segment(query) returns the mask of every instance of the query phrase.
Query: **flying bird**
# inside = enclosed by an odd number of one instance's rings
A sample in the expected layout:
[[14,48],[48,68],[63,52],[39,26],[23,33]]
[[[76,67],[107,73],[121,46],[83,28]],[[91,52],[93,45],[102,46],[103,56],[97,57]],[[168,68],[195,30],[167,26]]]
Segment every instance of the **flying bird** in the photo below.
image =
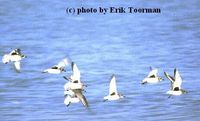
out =
[[181,87],[182,83],[182,79],[177,69],[174,69],[174,77],[170,76],[167,72],[164,72],[164,75],[169,79],[171,83],[171,87],[169,91],[167,91],[167,94],[174,95],[180,95],[186,93],[187,93],[187,91],[182,89]]
[[85,96],[83,95],[82,90],[83,89],[72,89],[72,90],[75,94],[76,98],[77,96],[81,102],[85,107],[89,107],[88,102]]
[[69,77],[64,76],[65,79],[69,81],[65,84],[65,88],[66,90],[73,89],[82,89],[83,91],[84,86],[87,86],[83,84],[80,79],[81,75],[80,76],[80,71],[77,66],[74,62],[71,63],[72,71],[72,75]]
[[19,49],[16,49],[12,50],[9,54],[5,54],[2,59],[2,61],[5,65],[6,64],[10,62],[13,62],[15,70],[18,72],[20,72],[21,68],[21,62],[19,62],[23,59],[21,58],[25,58],[28,56],[25,56],[25,55],[21,53],[21,49],[17,48]]
[[150,71],[147,77],[146,77],[142,80],[141,84],[151,83],[154,84],[159,82],[164,79],[162,79],[162,78],[158,76],[158,69],[155,68],[154,70],[151,66],[150,68]]
[[109,100],[117,100],[125,97],[121,94],[119,92],[118,94],[116,82],[116,78],[114,74],[111,76],[111,78],[109,88],[109,95],[108,95],[104,97],[104,101]]
[[[67,97],[66,97],[64,102],[65,102],[66,105],[69,104],[74,101],[75,102],[77,102],[77,97],[85,107],[88,107],[89,106],[88,102],[86,98],[83,94],[82,92],[84,91],[84,84],[81,82],[80,77],[81,77],[80,75],[80,71],[77,66],[73,61],[71,64],[72,70],[72,74],[69,78],[65,76],[63,77],[67,80],[69,81],[64,85],[64,90],[66,91],[70,91],[68,92],[66,92]],[[68,93],[70,92],[70,94]]]
[[72,103],[77,103],[81,101],[79,99],[72,90],[65,90],[64,93],[64,103],[67,107]]
[[53,66],[50,68],[44,70],[43,73],[57,74],[59,74],[63,72],[66,72],[65,67],[69,65],[70,64],[70,60],[67,58],[65,58],[61,60],[58,64]]

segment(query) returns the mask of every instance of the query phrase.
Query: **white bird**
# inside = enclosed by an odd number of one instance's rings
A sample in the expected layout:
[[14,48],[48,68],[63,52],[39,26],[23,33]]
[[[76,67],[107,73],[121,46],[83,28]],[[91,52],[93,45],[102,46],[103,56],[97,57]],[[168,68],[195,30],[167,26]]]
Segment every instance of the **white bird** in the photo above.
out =
[[114,74],[111,76],[111,78],[109,88],[109,95],[108,95],[104,97],[104,101],[109,100],[117,100],[125,97],[123,95],[118,93],[116,83],[116,78]]
[[80,78],[81,76],[80,77],[80,72],[77,66],[73,61],[71,64],[72,69],[72,73],[73,73],[69,78],[64,76],[65,79],[69,81],[70,82],[66,83],[64,87],[65,87],[65,90],[76,89],[82,89],[82,91],[85,85],[81,82]]
[[64,99],[64,103],[67,107],[72,103],[76,103],[80,102],[79,98],[75,97],[71,97],[70,95],[66,95]]
[[158,74],[158,69],[152,69],[150,66],[151,71],[149,72],[148,76],[143,79],[141,83],[141,84],[152,83],[153,84],[154,82],[154,84],[159,82],[163,79],[160,77],[158,77],[157,72]]
[[74,62],[71,63],[72,73],[73,73],[70,77],[71,82],[77,83],[81,83],[80,78],[81,78],[80,71],[77,66]]
[[43,73],[57,74],[59,74],[63,72],[66,72],[65,67],[69,65],[70,64],[70,60],[68,58],[64,58],[64,59],[60,61],[57,65],[55,65],[50,68],[44,70]]
[[6,64],[10,62],[13,62],[15,70],[18,72],[20,72],[20,68],[21,70],[20,66],[21,68],[20,64],[21,66],[20,61],[23,59],[21,58],[26,58],[26,56],[21,53],[21,49],[14,49],[16,50],[12,50],[9,54],[5,54],[2,59],[2,61],[5,65]]
[[[65,105],[69,106],[70,103],[78,103],[80,100],[82,104],[86,107],[88,107],[89,106],[86,98],[83,94],[82,91],[82,89],[71,89],[69,90],[65,90],[64,92],[65,97],[64,102]],[[65,89],[65,87],[63,88]]]
[[79,99],[81,102],[85,107],[89,107],[89,105],[85,96],[83,95],[82,90],[83,89],[72,89],[73,93],[74,92],[76,97],[79,98]]
[[64,103],[67,107],[68,106],[72,103],[77,103],[81,101],[79,99],[72,90],[65,90],[64,93]]
[[[80,72],[77,66],[73,61],[71,64],[72,69],[72,73],[74,73],[69,77],[71,78],[68,78],[64,76],[65,79],[69,81],[64,85],[64,90],[68,92],[64,92],[68,95],[64,102],[66,103],[64,104],[69,104],[67,103],[71,104],[68,102],[77,102],[77,99],[74,98],[78,98],[85,107],[88,107],[89,106],[85,96],[84,96],[82,92],[84,89],[84,85],[81,81],[80,79],[81,75],[80,77]],[[68,97],[69,96],[71,97]]]
[[[83,83],[75,83],[68,81],[70,82],[67,82],[64,86],[65,90],[79,89],[80,89],[84,90],[84,86]],[[64,78],[65,78],[65,77],[64,76]]]
[[174,95],[180,95],[188,92],[186,91],[181,88],[182,80],[182,79],[177,69],[174,69],[174,77],[170,76],[167,72],[164,72],[165,76],[170,80],[171,84],[171,88],[168,92],[167,90],[167,94]]

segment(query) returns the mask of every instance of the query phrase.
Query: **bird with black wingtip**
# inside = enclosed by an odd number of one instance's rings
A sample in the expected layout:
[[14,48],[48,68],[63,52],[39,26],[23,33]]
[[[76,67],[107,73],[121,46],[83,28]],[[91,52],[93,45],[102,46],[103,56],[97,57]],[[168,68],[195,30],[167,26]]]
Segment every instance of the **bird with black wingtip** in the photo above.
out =
[[167,72],[164,72],[164,74],[169,80],[171,84],[171,87],[169,91],[167,91],[167,94],[172,95],[179,95],[187,93],[187,91],[181,88],[182,83],[182,79],[179,73],[178,69],[175,68],[174,71],[174,77],[170,76]]
[[80,71],[77,66],[73,61],[71,64],[72,70],[72,74],[69,78],[64,76],[65,79],[68,80],[64,86],[65,99],[64,100],[65,105],[67,105],[67,106],[71,103],[75,103],[79,102],[77,100],[77,97],[85,107],[89,107],[88,101],[87,100],[83,93],[85,85],[84,87],[84,85],[81,81],[80,79],[81,75],[80,76]]
[[2,59],[2,61],[5,65],[6,64],[10,62],[13,62],[15,70],[17,71],[15,72],[20,72],[21,68],[21,61],[22,59],[28,57],[26,56],[25,55],[21,53],[21,49],[17,48],[19,49],[16,49],[12,50],[9,54],[5,54]]

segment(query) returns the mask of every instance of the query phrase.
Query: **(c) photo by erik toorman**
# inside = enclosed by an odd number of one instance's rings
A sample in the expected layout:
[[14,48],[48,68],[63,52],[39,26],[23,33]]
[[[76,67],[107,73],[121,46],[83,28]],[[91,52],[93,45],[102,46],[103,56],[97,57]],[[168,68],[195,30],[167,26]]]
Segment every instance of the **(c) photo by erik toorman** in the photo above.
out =
[[60,1],[41,1],[25,0],[23,1],[1,1],[0,14],[0,56],[1,60],[0,65],[0,119],[7,121],[57,120],[62,121],[66,120],[73,121],[79,120],[110,121],[110,120],[121,121],[145,120],[152,121],[158,120],[167,121],[196,121],[200,120],[199,101],[199,87],[198,83],[200,68],[200,60],[199,25],[200,17],[198,13],[199,9],[199,4],[198,0],[190,1],[131,1]]

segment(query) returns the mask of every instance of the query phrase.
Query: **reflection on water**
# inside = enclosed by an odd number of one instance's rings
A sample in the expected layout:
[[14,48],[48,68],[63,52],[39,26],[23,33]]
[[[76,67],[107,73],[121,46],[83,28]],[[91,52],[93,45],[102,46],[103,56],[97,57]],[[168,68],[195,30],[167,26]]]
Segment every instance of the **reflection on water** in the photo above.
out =
[[[72,121],[80,119],[87,120],[120,120],[174,120],[193,120],[198,121],[200,112],[199,109],[199,88],[198,81],[200,68],[199,29],[199,3],[197,0],[184,2],[172,1],[174,2],[144,1],[124,2],[123,4],[119,2],[106,3],[90,2],[83,2],[79,4],[72,1],[67,2],[59,1],[54,2],[48,1],[25,1],[9,1],[1,2],[0,13],[0,33],[1,37],[0,44],[0,55],[2,56],[13,48],[21,48],[28,57],[22,61],[22,73],[15,73],[11,65],[0,64],[0,118],[4,120],[28,120],[32,121],[39,120],[67,120]],[[61,76],[70,74],[70,67],[66,74],[58,75],[42,74],[41,71],[50,66],[55,64],[65,56],[69,56],[72,60],[76,62],[81,71],[82,79],[88,86],[85,94],[90,104],[90,108],[86,109],[80,104],[73,104],[66,108],[63,103],[63,86],[65,81]],[[80,7],[81,6],[90,6],[95,7],[108,6],[126,6],[130,5],[137,6],[147,6],[160,7],[162,10],[162,14],[134,14],[82,15],[80,16],[66,15],[65,10],[66,6]],[[185,95],[170,98],[165,94],[168,90],[170,85],[167,79],[156,85],[140,85],[140,81],[146,76],[149,70],[149,66],[159,67],[159,75],[164,76],[162,71],[173,72],[173,68],[177,67],[183,77],[183,88],[190,92]],[[109,77],[114,73],[117,77],[118,90],[127,97],[122,100],[111,102],[102,102],[103,98],[108,93]]]

